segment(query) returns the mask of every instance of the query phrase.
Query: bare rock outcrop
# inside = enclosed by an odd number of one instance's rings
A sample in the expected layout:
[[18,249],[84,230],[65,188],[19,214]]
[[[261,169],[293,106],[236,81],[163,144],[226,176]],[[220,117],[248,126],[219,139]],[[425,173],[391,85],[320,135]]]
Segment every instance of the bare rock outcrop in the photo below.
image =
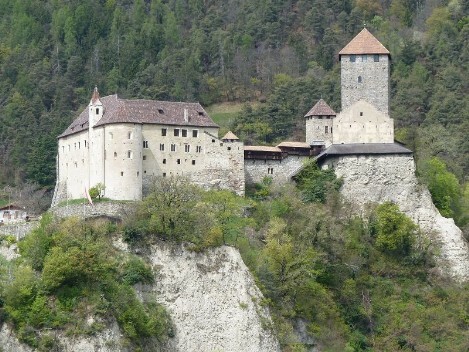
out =
[[381,203],[385,201],[391,201],[397,204],[403,212],[407,215],[425,231],[434,233],[441,246],[440,262],[442,266],[447,265],[450,275],[459,281],[469,281],[469,247],[462,234],[461,230],[457,227],[452,219],[442,217],[432,202],[431,196],[427,188],[419,184],[415,174],[415,165],[412,156],[404,155],[380,155],[378,156],[344,156],[333,158],[328,161],[329,166],[333,167],[337,176],[342,178],[344,182],[341,192],[347,199],[362,206],[368,203]]
[[[252,352],[276,352],[281,350],[271,327],[271,321],[268,309],[262,305],[263,296],[237,250],[231,247],[222,247],[208,250],[203,253],[197,253],[186,249],[184,245],[170,245],[162,243],[152,247],[148,254],[148,258],[155,270],[155,284],[135,287],[140,298],[146,300],[156,300],[166,307],[171,317],[174,329],[174,335],[164,347],[147,346],[146,351],[185,352],[197,351]],[[128,346],[123,342],[121,333],[116,323],[91,336],[67,337],[62,331],[52,332],[57,350],[71,352],[128,352]],[[6,323],[0,327],[0,345],[5,352],[31,352],[32,348],[19,342],[14,333]],[[115,246],[125,252],[127,245],[121,241],[116,241]]]
[[271,321],[268,309],[261,304],[263,297],[256,285],[253,278],[237,250],[226,246],[209,250],[203,253],[197,253],[186,249],[183,245],[175,247],[158,245],[152,248],[150,258],[151,262],[157,270],[156,283],[152,288],[159,300],[168,310],[175,328],[175,336],[170,342],[168,351],[180,351],[269,352],[280,351],[279,344],[270,327]]

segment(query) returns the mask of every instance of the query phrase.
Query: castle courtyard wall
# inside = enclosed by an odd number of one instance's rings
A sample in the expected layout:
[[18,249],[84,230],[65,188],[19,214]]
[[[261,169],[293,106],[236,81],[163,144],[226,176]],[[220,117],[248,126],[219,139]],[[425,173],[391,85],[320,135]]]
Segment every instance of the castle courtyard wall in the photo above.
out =
[[309,159],[309,156],[296,156],[290,155],[282,160],[280,160],[245,159],[244,164],[245,179],[247,184],[261,183],[264,178],[267,177],[271,178],[273,183],[278,184],[284,184],[291,181],[291,177],[299,170],[300,170]]
[[333,144],[375,143],[394,143],[394,125],[393,120],[387,115],[378,110],[366,101],[362,100],[353,104],[336,116],[333,125]]

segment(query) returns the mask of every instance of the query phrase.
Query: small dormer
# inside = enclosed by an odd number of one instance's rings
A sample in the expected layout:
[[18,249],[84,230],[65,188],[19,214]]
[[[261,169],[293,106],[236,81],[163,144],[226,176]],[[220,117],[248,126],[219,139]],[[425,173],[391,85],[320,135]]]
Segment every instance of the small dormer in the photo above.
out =
[[92,97],[89,104],[89,127],[91,128],[101,119],[103,115],[104,109],[102,102],[101,101],[97,86],[96,88],[95,86]]

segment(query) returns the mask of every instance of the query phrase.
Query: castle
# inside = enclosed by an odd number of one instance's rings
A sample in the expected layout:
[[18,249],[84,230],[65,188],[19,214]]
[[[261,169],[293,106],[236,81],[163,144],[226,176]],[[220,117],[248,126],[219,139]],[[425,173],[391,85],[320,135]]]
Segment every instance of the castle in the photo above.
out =
[[230,189],[240,195],[244,194],[245,183],[257,183],[267,176],[277,183],[287,183],[302,167],[306,160],[314,157],[322,167],[333,167],[338,157],[346,156],[379,155],[410,156],[411,151],[394,142],[393,120],[389,117],[389,88],[390,52],[365,28],[338,53],[341,67],[341,92],[342,110],[338,115],[321,99],[305,116],[306,131],[305,142],[283,142],[274,147],[258,146],[246,146],[231,132],[220,138],[218,134],[219,129],[199,103],[193,103],[122,99],[115,95],[101,97],[96,87],[88,106],[58,138],[57,181],[53,204],[66,199],[83,198],[87,189],[100,184],[105,185],[104,196],[111,199],[128,200],[141,200],[154,177],[185,176],[192,182],[205,187]]

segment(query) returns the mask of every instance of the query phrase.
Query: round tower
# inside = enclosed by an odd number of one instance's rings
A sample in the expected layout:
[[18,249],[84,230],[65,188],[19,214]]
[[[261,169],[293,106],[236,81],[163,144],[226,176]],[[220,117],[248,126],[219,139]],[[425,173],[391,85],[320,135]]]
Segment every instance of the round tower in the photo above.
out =
[[321,98],[310,110],[305,116],[306,122],[306,143],[311,145],[315,144],[316,145],[320,142],[327,147],[332,144],[333,124],[333,120],[336,114],[332,108]]
[[100,99],[100,96],[97,87],[95,87],[88,108],[88,125],[89,137],[88,150],[89,154],[88,158],[89,162],[89,176],[88,187],[90,188],[95,186],[99,183],[105,184],[104,175],[105,152],[104,147],[104,136],[102,127],[94,127],[103,116],[104,112],[104,107]]
[[341,92],[342,112],[359,100],[364,100],[371,104],[385,114],[389,115],[389,87],[390,53],[365,27],[361,32],[348,43],[339,53],[339,58],[341,65]]

